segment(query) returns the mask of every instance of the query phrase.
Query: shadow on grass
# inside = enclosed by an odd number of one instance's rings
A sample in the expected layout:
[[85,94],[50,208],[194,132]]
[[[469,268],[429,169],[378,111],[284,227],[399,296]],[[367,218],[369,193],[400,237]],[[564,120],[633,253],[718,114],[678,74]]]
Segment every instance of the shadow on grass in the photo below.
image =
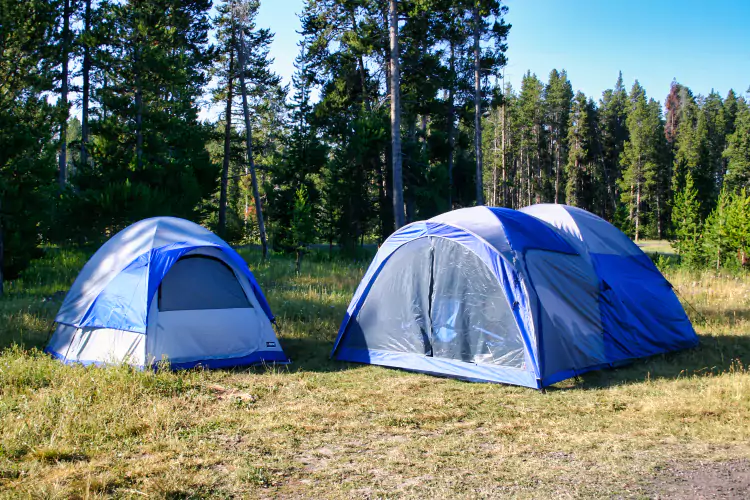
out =
[[581,375],[578,382],[566,387],[550,387],[549,390],[590,389],[598,389],[620,385],[636,384],[647,380],[674,379],[690,377],[695,375],[702,376],[720,375],[750,364],[750,337],[739,335],[719,335],[715,336],[699,335],[700,345],[695,348],[636,360],[627,365],[617,368],[594,371]]
[[325,373],[343,371],[359,365],[334,360],[329,358],[333,345],[333,341],[326,341],[311,339],[299,338],[283,339],[282,344],[285,352],[292,362],[289,366],[289,370],[293,372],[302,371]]

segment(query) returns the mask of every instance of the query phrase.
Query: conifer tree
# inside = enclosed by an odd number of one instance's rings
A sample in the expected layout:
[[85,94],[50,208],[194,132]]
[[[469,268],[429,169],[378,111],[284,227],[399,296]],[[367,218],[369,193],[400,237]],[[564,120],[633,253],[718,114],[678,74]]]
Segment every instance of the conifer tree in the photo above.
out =
[[615,218],[617,208],[620,204],[620,187],[618,182],[622,175],[620,159],[626,142],[628,138],[628,130],[626,121],[627,115],[627,94],[623,82],[622,74],[620,71],[615,87],[604,92],[600,101],[598,113],[599,119],[598,129],[600,132],[601,158],[604,187],[606,192],[606,201],[603,205],[602,215],[606,218],[611,220]]
[[569,153],[565,170],[567,179],[566,190],[567,204],[591,210],[595,197],[596,186],[592,175],[594,171],[593,165],[596,160],[595,111],[593,103],[579,90],[574,99],[567,128],[567,140]]
[[[665,140],[659,104],[655,101],[647,101],[645,89],[636,81],[633,86],[629,98],[629,110],[626,122],[630,139],[625,144],[621,159],[623,171],[621,183],[623,201],[628,207],[629,219],[633,225],[633,236],[637,242],[642,233],[644,218],[648,219],[649,211],[648,203],[654,202],[654,208],[658,207],[659,199],[656,195],[659,191],[659,180],[664,174],[665,164],[663,143]],[[660,215],[657,210],[654,222],[659,222]]]
[[0,296],[3,291],[3,280],[15,278],[31,259],[39,255],[40,251],[37,245],[40,237],[48,234],[56,168],[55,157],[57,144],[53,137],[61,120],[59,109],[48,102],[46,96],[55,90],[55,68],[59,63],[59,56],[55,51],[56,27],[61,4],[53,1],[35,0],[20,2],[16,0],[0,0],[0,32],[2,40],[0,44],[0,78]]
[[573,96],[572,86],[565,71],[559,72],[555,69],[549,74],[549,82],[545,89],[544,96],[546,116],[546,121],[549,131],[549,149],[547,156],[551,163],[551,170],[550,177],[554,177],[554,203],[562,203],[564,199],[565,187],[566,183],[563,177],[564,169],[567,153],[567,144],[568,124]]
[[[733,194],[725,189],[721,193],[714,209],[706,220],[704,225],[703,238],[703,252],[706,256],[709,264],[714,263],[717,270],[732,257],[732,245],[729,231],[733,200]],[[684,203],[684,194],[678,192],[675,200]],[[673,219],[681,220],[679,214],[673,211]]]
[[263,259],[267,257],[268,248],[264,218],[253,152],[253,122],[251,118],[251,108],[257,108],[259,101],[270,95],[286,94],[280,87],[280,77],[272,72],[270,68],[272,61],[269,55],[270,48],[274,35],[267,29],[257,29],[255,22],[260,5],[257,0],[230,0],[232,8],[232,31],[234,32],[233,43],[238,56],[240,89],[245,130],[247,165],[245,172],[250,174],[254,204],[262,250]]
[[546,149],[544,122],[543,84],[534,74],[527,72],[523,79],[518,102],[518,118],[520,126],[520,137],[519,168],[523,169],[521,177],[525,186],[525,194],[524,205],[550,201],[545,194],[545,185],[549,186],[549,180],[546,175],[543,167],[542,154]]
[[699,263],[701,252],[699,239],[701,235],[702,226],[700,212],[700,203],[697,190],[693,182],[692,173],[688,172],[685,177],[685,188],[676,194],[672,214],[672,220],[675,238],[673,244],[685,264],[693,266]]
[[744,98],[737,99],[737,106],[736,119],[734,125],[734,131],[727,139],[727,147],[723,155],[727,160],[727,174],[725,180],[727,187],[732,190],[738,190],[744,188],[750,188],[750,106]]

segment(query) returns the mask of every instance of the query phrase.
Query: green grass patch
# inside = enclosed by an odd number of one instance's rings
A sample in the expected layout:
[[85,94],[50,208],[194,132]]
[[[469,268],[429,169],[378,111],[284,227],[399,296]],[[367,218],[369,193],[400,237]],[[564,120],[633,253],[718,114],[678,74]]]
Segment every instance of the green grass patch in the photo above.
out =
[[679,464],[740,459],[750,457],[750,283],[743,277],[669,269],[668,274],[701,336],[700,348],[643,360],[620,369],[596,372],[555,385],[545,394],[525,388],[463,382],[377,367],[334,362],[327,358],[346,307],[369,262],[326,258],[325,251],[305,260],[298,277],[293,260],[278,255],[263,263],[255,250],[242,250],[278,318],[279,339],[294,363],[285,367],[203,371],[139,371],[124,367],[99,368],[63,365],[40,352],[62,297],[54,293],[69,288],[88,253],[51,248],[15,283],[0,304],[0,496],[169,498],[286,497],[327,498],[376,497],[391,498],[564,497],[653,497],[653,481]]

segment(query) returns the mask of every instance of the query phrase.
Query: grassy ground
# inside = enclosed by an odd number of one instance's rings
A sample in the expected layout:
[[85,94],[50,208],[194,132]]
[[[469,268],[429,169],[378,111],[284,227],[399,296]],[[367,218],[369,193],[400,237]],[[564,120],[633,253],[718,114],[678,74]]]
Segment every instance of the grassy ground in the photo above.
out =
[[32,267],[0,304],[0,497],[91,498],[101,497],[154,498],[251,497],[368,498],[585,497],[650,497],[665,493],[678,497],[685,479],[746,468],[750,450],[750,308],[750,281],[731,277],[671,271],[668,278],[699,313],[687,308],[701,336],[702,346],[693,350],[645,360],[626,368],[587,374],[578,381],[563,381],[545,394],[525,388],[460,382],[376,367],[338,363],[327,359],[338,325],[366,263],[305,261],[300,277],[294,276],[293,261],[277,257],[262,265],[256,253],[246,254],[278,317],[281,343],[295,363],[285,368],[179,372],[137,372],[124,367],[101,369],[64,366],[40,353],[59,302],[59,291],[67,289],[86,257],[81,253],[55,251]]

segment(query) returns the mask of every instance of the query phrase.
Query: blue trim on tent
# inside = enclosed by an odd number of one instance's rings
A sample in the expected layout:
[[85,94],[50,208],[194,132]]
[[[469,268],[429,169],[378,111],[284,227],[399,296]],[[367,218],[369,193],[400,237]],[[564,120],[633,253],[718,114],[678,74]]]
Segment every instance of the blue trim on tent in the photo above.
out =
[[[210,369],[257,365],[262,364],[287,364],[291,362],[282,351],[258,351],[248,355],[234,358],[208,359],[177,363],[170,363],[169,367],[173,370],[181,370],[194,368],[198,366],[204,367]],[[117,364],[93,360],[69,360],[63,355],[45,347],[44,352],[67,365],[98,366],[98,367]],[[155,362],[147,367],[153,369],[158,368],[159,362]],[[144,365],[129,365],[138,369],[144,369]]]
[[403,369],[410,371],[440,376],[447,376],[475,382],[490,382],[511,384],[538,389],[541,387],[534,374],[530,371],[500,366],[470,363],[458,360],[431,357],[420,354],[373,350],[356,349],[341,347],[337,353],[337,359],[343,361],[363,363]]

